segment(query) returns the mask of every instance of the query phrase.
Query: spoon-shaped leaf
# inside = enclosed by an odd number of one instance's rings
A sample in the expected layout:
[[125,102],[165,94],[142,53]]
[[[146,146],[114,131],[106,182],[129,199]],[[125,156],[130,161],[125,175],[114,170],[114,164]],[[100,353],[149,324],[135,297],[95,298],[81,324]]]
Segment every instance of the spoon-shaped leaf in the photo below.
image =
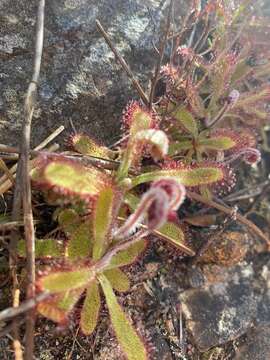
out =
[[42,302],[37,305],[37,310],[40,314],[49,319],[58,323],[62,323],[66,321],[69,313],[73,308],[79,299],[84,289],[75,289],[77,290],[68,291],[60,294],[55,298],[46,300]]
[[117,338],[128,360],[147,360],[147,352],[142,341],[132,326],[118,302],[108,279],[104,275],[100,275],[99,280],[103,290],[110,315],[111,321]]
[[130,286],[130,282],[127,276],[123,271],[118,268],[114,268],[114,269],[107,270],[103,273],[109,281],[110,282],[113,289],[120,292],[125,292],[129,290]]
[[114,190],[111,186],[102,190],[99,194],[97,201],[96,200],[93,216],[93,231],[94,235],[93,256],[93,260],[98,260],[103,255],[110,240],[110,230],[112,225],[113,219],[113,213],[115,209],[115,205],[116,195]]
[[147,173],[142,174],[136,177],[132,181],[132,185],[135,186],[144,183],[162,179],[163,178],[172,178],[178,181],[183,185],[187,187],[196,187],[200,185],[216,183],[215,182],[223,181],[224,175],[222,168],[213,166],[205,166],[201,166],[192,168],[190,167],[159,170]]
[[76,151],[84,155],[103,158],[108,159],[112,156],[113,152],[109,149],[104,146],[99,145],[96,141],[85,134],[76,134],[70,138],[70,141],[72,146],[75,150]]
[[[49,239],[36,239],[35,242],[35,254],[36,258],[43,258],[60,257],[64,255],[64,248],[63,243],[52,238],[47,238]],[[18,243],[17,249],[18,251],[18,255],[24,257],[26,256],[26,247],[25,240],[21,239]]]
[[111,183],[110,176],[94,167],[86,167],[77,162],[69,160],[63,157],[57,157],[48,160],[45,164],[41,164],[41,170],[39,170],[39,176],[37,182],[42,186],[50,188],[59,193],[68,196],[77,196],[85,199],[89,198],[96,197],[105,186]]
[[198,129],[197,122],[193,116],[186,108],[182,107],[173,112],[172,115],[179,123],[184,129],[195,137],[199,136],[198,135]]
[[70,237],[67,246],[67,254],[68,258],[74,261],[78,260],[79,259],[90,257],[92,253],[93,241],[93,237],[91,220],[87,218],[87,220],[80,224]]
[[38,287],[43,290],[53,293],[59,293],[76,289],[86,287],[89,282],[93,279],[93,272],[89,268],[85,267],[86,268],[77,269],[66,271],[60,271],[52,272],[39,278],[37,282]]
[[80,326],[82,330],[82,332],[86,335],[90,335],[94,330],[96,326],[99,314],[101,303],[99,290],[99,286],[96,281],[93,281],[88,288],[81,313]]
[[136,261],[143,251],[145,250],[146,246],[146,241],[142,239],[142,240],[130,245],[128,249],[121,251],[118,252],[112,259],[109,266],[106,268],[109,269],[115,268],[131,264]]

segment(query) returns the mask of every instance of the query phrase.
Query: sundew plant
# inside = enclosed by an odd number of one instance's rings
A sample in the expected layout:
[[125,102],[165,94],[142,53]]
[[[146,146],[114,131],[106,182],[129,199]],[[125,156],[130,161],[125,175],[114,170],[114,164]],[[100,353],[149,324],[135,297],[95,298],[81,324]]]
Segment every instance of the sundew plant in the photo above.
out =
[[[48,295],[36,307],[39,314],[52,320],[62,327],[67,326],[75,310],[79,311],[78,322],[83,334],[90,335],[94,332],[101,315],[101,306],[107,307],[113,329],[123,352],[128,360],[141,360],[149,358],[151,345],[144,342],[138,330],[117,300],[117,294],[129,291],[131,283],[126,270],[143,256],[146,246],[159,239],[178,249],[186,256],[195,256],[195,251],[186,238],[187,227],[183,227],[178,211],[191,192],[198,194],[207,202],[231,192],[237,184],[235,168],[242,161],[252,167],[260,161],[260,152],[256,146],[259,139],[258,130],[269,118],[267,102],[270,97],[270,88],[266,81],[270,68],[263,20],[250,13],[250,1],[232,1],[210,1],[202,8],[194,0],[182,28],[176,31],[168,30],[165,47],[170,44],[170,54],[164,55],[164,64],[159,68],[157,82],[164,90],[158,97],[152,87],[152,101],[147,104],[140,100],[131,100],[124,109],[121,121],[122,137],[116,146],[108,147],[99,143],[87,134],[77,133],[71,135],[68,141],[69,150],[62,153],[42,153],[34,159],[31,172],[33,186],[44,194],[46,201],[55,207],[54,218],[58,223],[57,236],[37,239],[35,245],[39,268],[36,283],[36,292]],[[18,252],[21,257],[25,257],[25,241],[21,240],[18,245]]]

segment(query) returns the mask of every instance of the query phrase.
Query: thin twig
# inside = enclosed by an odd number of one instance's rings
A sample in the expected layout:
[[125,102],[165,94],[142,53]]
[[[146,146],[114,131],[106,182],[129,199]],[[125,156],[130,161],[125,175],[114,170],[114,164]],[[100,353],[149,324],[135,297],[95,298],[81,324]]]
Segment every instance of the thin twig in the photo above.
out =
[[126,62],[115,47],[109,37],[107,32],[105,30],[101,24],[99,20],[96,20],[96,24],[98,29],[104,38],[107,44],[110,48],[114,54],[116,58],[120,63],[124,70],[131,80],[134,86],[145,105],[148,106],[149,102],[148,98],[143,89],[129,67]]
[[39,294],[34,298],[29,299],[23,302],[17,307],[10,307],[0,312],[0,321],[5,321],[11,319],[27,312],[31,310],[36,307],[37,304],[47,299],[52,295],[46,292],[44,292]]
[[[60,126],[51,134],[45,139],[36,147],[33,149],[37,151],[40,150],[41,150],[48,145],[48,143],[54,140],[64,129],[64,127],[62,126]],[[17,148],[12,147],[2,144],[0,144],[0,152],[4,152],[18,154],[19,152],[19,150],[14,150]],[[11,168],[8,170],[13,174],[15,173],[17,168],[17,164],[16,164]],[[0,178],[0,184],[2,184],[7,178],[7,176],[5,175]]]
[[[29,163],[30,143],[31,125],[37,93],[37,85],[40,73],[41,61],[43,48],[44,30],[44,16],[45,0],[40,0],[37,11],[36,32],[35,48],[33,70],[32,78],[27,91],[24,108],[24,119],[22,136],[20,150],[20,154],[18,166],[17,177],[21,177],[22,186],[18,196],[22,198],[24,218],[24,229],[26,244],[27,270],[27,278],[28,282],[27,289],[27,298],[32,299],[35,295],[35,238],[31,198],[31,184],[29,174],[30,167]],[[26,334],[25,359],[29,360],[33,359],[34,347],[34,331],[35,317],[33,312],[27,315],[26,326]]]
[[268,179],[261,183],[242,189],[223,198],[224,201],[229,202],[237,201],[239,200],[246,199],[260,195],[264,188],[269,186],[270,184],[270,180]]
[[61,125],[54,131],[45,139],[36,147],[35,148],[36,151],[38,151],[44,148],[58,136],[64,131],[65,127],[62,125]]
[[[69,152],[55,153],[52,147],[49,149],[44,151],[44,150],[40,151],[36,150],[31,150],[30,149],[29,154],[33,156],[45,155],[50,156],[58,156],[77,161],[82,163],[86,165],[90,165],[90,164],[95,166],[105,168],[108,170],[113,170],[117,169],[120,163],[119,161],[94,156],[86,155],[88,156],[83,156],[80,154]],[[6,148],[6,152],[13,153],[15,154],[19,153],[19,149],[15,147],[9,147],[11,146],[7,147]],[[1,192],[1,185],[0,187],[0,194]]]
[[17,161],[18,159],[18,155],[14,154],[15,155],[2,154],[1,152],[0,157],[2,160],[13,161]]
[[153,79],[150,93],[149,102],[149,109],[151,109],[155,94],[155,91],[158,80],[163,59],[169,33],[172,15],[172,11],[174,0],[171,0],[170,3],[167,20],[164,36],[163,41],[162,39],[161,45],[159,51],[159,55],[155,70],[154,78]]
[[[229,207],[224,206],[212,200],[208,200],[198,194],[193,192],[187,191],[187,196],[192,199],[207,205],[210,207],[215,208],[220,211],[221,211],[226,214],[231,215],[232,215],[233,209]],[[235,215],[235,219],[239,221],[241,223],[245,225],[257,235],[267,243],[268,247],[270,247],[270,241],[268,237],[253,223],[240,214],[236,213]]]
[[[0,194],[4,194],[7,191],[12,187],[12,183],[7,179],[4,176],[0,178]],[[59,149],[59,144],[52,144],[47,150],[46,148],[46,153],[53,153]],[[17,164],[16,164],[10,169],[11,173],[16,173],[17,168]],[[19,151],[17,148],[13,148],[17,150],[13,153],[19,153]],[[30,153],[32,154],[37,150],[31,150]],[[18,205],[19,209],[18,210],[22,209],[21,208],[20,205]],[[19,219],[15,217],[14,216],[13,220]],[[32,164],[33,159],[30,163],[32,166]],[[38,154],[38,152],[35,153]],[[16,186],[15,189],[16,191]],[[19,214],[20,216],[20,211]],[[15,198],[15,195],[14,196]],[[14,209],[14,206],[13,207]]]
[[[14,338],[13,341],[13,346],[14,350],[15,360],[23,360],[23,353],[21,344],[19,339],[18,338]],[[20,300],[20,290],[18,289],[16,289],[13,299],[13,308],[17,308],[19,306]]]
[[9,170],[5,163],[1,158],[0,160],[0,166],[1,170],[3,170],[9,180],[13,183],[14,183],[14,179],[11,172]]
[[9,221],[11,222],[1,223],[0,224],[0,231],[6,231],[11,230],[18,227],[24,226],[24,222],[20,221]]
[[[0,338],[7,335],[11,332],[12,332],[13,328],[13,324],[11,324],[13,323],[9,324],[4,327],[0,330]],[[25,322],[24,318],[20,319],[17,319],[17,324],[20,325],[24,323]]]

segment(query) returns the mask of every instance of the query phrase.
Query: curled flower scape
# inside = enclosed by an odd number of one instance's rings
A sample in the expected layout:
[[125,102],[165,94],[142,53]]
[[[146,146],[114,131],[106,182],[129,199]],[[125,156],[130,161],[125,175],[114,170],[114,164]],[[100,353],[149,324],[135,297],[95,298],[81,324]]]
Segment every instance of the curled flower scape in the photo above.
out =
[[241,157],[243,158],[244,162],[250,165],[255,164],[261,161],[261,154],[259,150],[255,148],[243,148],[237,153],[236,153],[232,156],[226,160],[226,164],[232,163],[234,161],[240,158]]
[[183,203],[185,199],[186,194],[186,190],[184,186],[175,180],[173,179],[162,179],[157,181],[152,184],[152,188],[160,188],[166,192],[169,197],[170,205],[170,210],[172,211],[176,211]]
[[235,88],[234,90],[232,90],[228,96],[224,105],[214,119],[206,119],[206,123],[207,127],[212,127],[222,120],[224,116],[227,112],[229,110],[236,104],[239,99],[240,95],[239,90],[238,92]]
[[143,221],[146,221],[147,228],[151,231],[162,227],[173,211],[176,211],[183,202],[186,194],[185,187],[174,179],[167,178],[154,182],[149,190],[143,195],[137,208],[133,214],[131,214],[124,224],[114,233],[114,237],[119,238],[125,238],[131,235]]

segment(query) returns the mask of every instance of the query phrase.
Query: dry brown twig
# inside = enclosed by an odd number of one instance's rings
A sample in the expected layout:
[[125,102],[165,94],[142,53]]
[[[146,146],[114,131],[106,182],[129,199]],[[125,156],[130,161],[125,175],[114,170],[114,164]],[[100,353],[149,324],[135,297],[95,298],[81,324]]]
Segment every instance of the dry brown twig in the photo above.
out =
[[131,79],[133,86],[134,86],[145,105],[148,106],[149,102],[149,100],[143,89],[129,67],[124,59],[120,54],[113,44],[108,34],[103,27],[99,20],[96,20],[96,24],[99,31],[101,33],[105,40],[107,44],[110,48],[121,65],[130,79]]
[[[92,165],[109,170],[113,170],[117,169],[119,165],[119,161],[93,156],[87,155],[89,156],[83,156],[80,154],[68,151],[66,152],[62,152],[61,151],[61,156],[65,156],[66,158],[78,161],[87,166],[88,165]],[[59,156],[60,154],[55,152],[58,148],[58,144],[54,144],[54,145],[46,150],[31,150],[29,151],[30,155],[35,156],[44,155],[51,156],[49,155],[55,156]],[[19,149],[15,147],[7,146],[6,148],[5,146],[5,151],[12,154],[17,154],[19,153]],[[4,145],[0,145],[0,152],[2,146],[4,149]],[[0,185],[0,195],[1,193],[1,183]]]
[[[36,31],[35,48],[33,70],[32,78],[27,91],[24,107],[24,121],[20,148],[20,152],[14,197],[13,208],[13,220],[17,220],[19,216],[21,202],[23,206],[24,220],[24,230],[26,243],[27,275],[28,284],[27,289],[27,298],[30,299],[35,296],[35,239],[31,197],[31,185],[29,175],[29,163],[30,143],[31,125],[37,93],[37,85],[40,73],[41,61],[43,48],[44,30],[44,16],[45,0],[39,0],[37,12]],[[33,359],[34,347],[34,328],[35,320],[34,313],[30,312],[27,317],[26,326],[26,334],[25,359],[29,360]]]
[[[220,204],[212,200],[208,200],[203,197],[200,195],[194,192],[187,191],[187,196],[192,199],[196,201],[200,202],[210,207],[215,208],[220,211],[230,216],[233,214],[233,209]],[[251,231],[257,235],[267,243],[268,248],[270,248],[270,241],[268,237],[253,223],[247,219],[243,216],[237,213],[235,213],[235,219],[241,223],[247,226]]]
[[[9,179],[4,175],[0,178],[0,195],[2,195],[8,191],[12,186],[13,185]],[[55,143],[54,143],[46,149],[46,153],[51,153],[56,152],[59,148],[60,147],[59,144]],[[17,171],[17,164],[16,164],[10,169],[11,173],[15,175]],[[10,151],[10,153],[17,154],[21,153],[20,152],[18,148],[17,151]],[[33,160],[31,160],[30,163],[31,166],[33,161]],[[18,216],[20,216],[20,210],[19,212]],[[12,147],[9,148],[12,150]],[[29,152],[32,153],[32,150]]]
[[154,99],[156,86],[158,81],[161,67],[167,42],[170,29],[172,14],[172,12],[174,0],[171,0],[170,2],[167,19],[166,27],[163,39],[160,46],[158,60],[155,68],[155,72],[154,77],[152,81],[152,84],[149,99],[149,109],[153,108],[152,107],[152,104]]
[[[15,358],[15,360],[23,360],[23,352],[21,344],[19,340],[20,339],[14,339],[13,343]],[[20,296],[20,290],[18,289],[16,289],[13,299],[13,308],[17,308],[19,306]]]
[[21,303],[19,306],[15,307],[10,307],[0,312],[0,321],[6,321],[13,318],[23,314],[31,310],[36,307],[37,304],[49,298],[52,295],[45,292],[39,294],[34,298],[29,299]]
[[5,231],[12,230],[12,229],[24,226],[24,222],[20,221],[12,221],[8,222],[2,223],[0,225],[0,231]]
[[[46,147],[51,141],[52,141],[65,129],[64,126],[60,126],[51,134],[45,139],[36,147],[35,147],[33,151],[39,151]],[[6,174],[4,174],[0,179],[0,194],[4,194],[12,185],[12,184],[9,180]],[[10,154],[14,154],[18,159],[19,150],[9,146],[2,144],[0,144],[0,152],[4,152]],[[17,169],[17,164],[8,169],[11,174],[15,174]],[[48,151],[56,151],[56,146],[54,145],[47,150]]]

